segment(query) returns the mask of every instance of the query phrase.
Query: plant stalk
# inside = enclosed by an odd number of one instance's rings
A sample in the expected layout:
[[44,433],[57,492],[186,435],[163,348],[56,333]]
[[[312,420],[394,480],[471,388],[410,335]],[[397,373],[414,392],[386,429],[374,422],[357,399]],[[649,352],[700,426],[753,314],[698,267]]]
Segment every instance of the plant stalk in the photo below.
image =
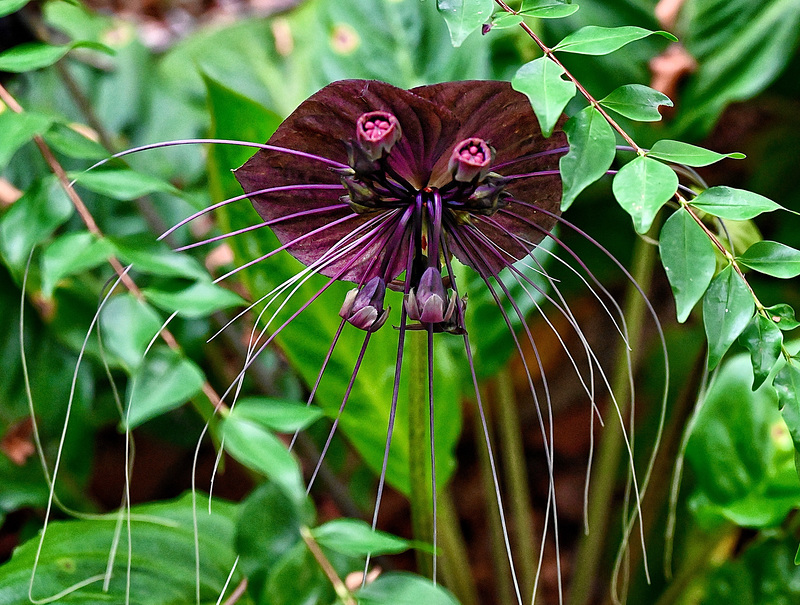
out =
[[[428,368],[427,331],[408,331],[407,336],[409,343],[409,394],[408,407],[409,429],[409,470],[412,529],[415,539],[427,543],[433,543],[433,519],[429,469],[430,451],[429,423],[430,419],[428,384],[432,385],[432,377],[428,376]],[[433,579],[433,558],[431,554],[418,549],[416,555],[419,574]]]

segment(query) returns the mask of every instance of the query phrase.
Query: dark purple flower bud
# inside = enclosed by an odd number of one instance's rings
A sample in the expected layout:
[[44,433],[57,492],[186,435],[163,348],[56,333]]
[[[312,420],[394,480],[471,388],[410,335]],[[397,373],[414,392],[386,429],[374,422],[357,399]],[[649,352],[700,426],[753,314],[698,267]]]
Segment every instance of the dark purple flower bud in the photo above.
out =
[[368,281],[366,285],[359,290],[354,288],[348,292],[339,314],[344,319],[356,327],[372,333],[382,327],[388,317],[389,309],[383,307],[386,287],[383,279],[377,276]]
[[491,30],[493,26],[492,22],[487,22],[482,25],[481,30],[482,35],[487,35]]
[[447,320],[452,316],[456,302],[454,292],[449,304],[440,271],[433,267],[429,267],[423,274],[416,289],[411,289],[405,299],[406,311],[411,319],[425,323],[439,323]]
[[465,202],[465,208],[473,213],[487,216],[491,216],[499,209],[507,205],[507,200],[510,195],[504,189],[510,180],[494,173],[487,175]]
[[401,128],[398,120],[393,114],[383,111],[373,111],[362,115],[358,118],[356,128],[357,142],[360,149],[370,161],[375,161],[381,158],[384,153],[388,153],[394,145],[402,136]]
[[354,174],[342,174],[341,179],[342,184],[347,190],[349,194],[340,198],[343,202],[348,203],[355,212],[360,213],[368,212],[374,209],[380,203],[381,198],[368,183]]

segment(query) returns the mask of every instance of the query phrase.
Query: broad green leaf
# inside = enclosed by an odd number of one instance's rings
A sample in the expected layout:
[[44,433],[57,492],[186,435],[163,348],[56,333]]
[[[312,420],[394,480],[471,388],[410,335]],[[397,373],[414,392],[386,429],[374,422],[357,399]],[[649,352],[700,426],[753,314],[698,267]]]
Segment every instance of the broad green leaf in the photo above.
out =
[[739,337],[739,343],[749,349],[754,376],[753,387],[754,392],[763,384],[780,357],[783,338],[781,331],[772,320],[757,313]]
[[616,152],[616,139],[611,127],[602,115],[593,107],[589,106],[570,118],[564,128],[569,145],[569,152],[560,159],[559,165],[561,172],[563,191],[561,207],[565,211],[574,201],[580,192],[606,174],[614,159]]
[[660,106],[673,107],[673,102],[666,95],[649,87],[638,84],[628,84],[620,87],[598,102],[603,106],[633,120],[650,122],[651,121],[659,121],[662,117],[659,111]]
[[80,185],[96,193],[118,200],[129,201],[156,192],[180,194],[176,188],[164,180],[128,169],[115,169],[111,170],[98,170],[90,172],[76,173],[70,175]]
[[591,55],[604,55],[615,51],[631,42],[653,35],[659,35],[673,41],[678,41],[672,34],[664,31],[653,31],[634,26],[610,27],[590,26],[582,28],[565,37],[552,50],[557,51]]
[[257,422],[238,413],[235,406],[222,422],[222,433],[225,449],[231,456],[244,465],[266,476],[284,491],[286,496],[296,503],[302,502],[305,498],[305,490],[298,462],[283,443],[270,431]]
[[179,277],[196,280],[208,280],[208,274],[204,267],[193,258],[185,254],[175,253],[162,243],[154,241],[150,235],[137,235],[121,237],[108,237],[119,256],[127,263],[133,264],[134,270],[150,274],[168,277]]
[[370,553],[374,555],[387,554],[396,554],[407,550],[412,547],[411,542],[381,531],[374,530],[364,521],[353,519],[336,519],[311,530],[311,534],[319,544],[328,548],[349,556],[364,556]]
[[575,96],[576,88],[572,82],[563,79],[564,70],[554,62],[546,57],[541,57],[527,63],[518,69],[512,80],[512,85],[514,89],[525,94],[529,99],[539,122],[543,134],[546,138],[551,135],[567,104]]
[[[300,543],[283,553],[271,568],[264,587],[261,603],[272,605],[301,605],[334,604],[341,601],[337,598],[330,581],[325,575],[306,544]],[[343,567],[341,563],[343,556],[333,552],[325,551],[326,557],[338,573],[339,577],[345,577],[351,571],[356,571],[353,559],[349,559],[350,568]],[[363,564],[359,566],[363,569]]]
[[703,191],[696,197],[690,201],[691,205],[720,218],[735,220],[745,220],[754,218],[764,212],[769,212],[782,208],[778,204],[761,195],[748,191],[725,186],[715,186]]
[[[127,546],[123,545],[117,550],[113,562],[108,590],[104,590],[103,579],[116,541],[115,534],[119,517],[115,512],[104,519],[57,521],[49,523],[41,553],[37,553],[39,537],[35,535],[15,550],[12,559],[2,567],[0,574],[0,603],[15,605],[29,602],[28,591],[33,563],[38,558],[38,565],[32,593],[37,600],[51,597],[82,581],[95,577],[100,578],[53,602],[66,605],[122,604],[126,602],[127,566]],[[132,558],[131,563],[131,603],[138,605],[163,605],[167,603],[195,603],[196,580],[192,501],[190,493],[175,500],[136,506],[131,509]],[[237,556],[233,546],[236,505],[215,499],[210,512],[206,509],[198,510],[196,516],[199,550],[200,598],[202,603],[215,603],[222,592]],[[238,571],[233,573],[226,597],[242,579]],[[240,600],[241,605],[253,602]]]
[[555,0],[525,0],[522,4],[519,12],[527,17],[532,17],[546,19],[554,19],[566,17],[573,14],[580,8],[579,5],[562,2]]
[[113,246],[107,241],[103,239],[99,240],[92,234],[88,232],[75,232],[63,235],[51,243],[45,250],[41,258],[42,280],[42,293],[45,297],[50,298],[59,281],[69,276],[81,273],[105,263],[113,253]]
[[743,153],[735,153],[723,154],[679,141],[664,139],[656,142],[647,154],[650,157],[685,165],[700,167],[712,164],[724,158],[741,159],[745,157]]
[[50,116],[27,112],[17,113],[7,110],[0,113],[0,169],[4,169],[17,150],[29,141],[36,135],[44,133],[50,126],[53,120]]
[[64,45],[51,45],[40,42],[32,42],[19,45],[0,53],[0,71],[18,73],[40,69],[51,65],[57,62],[69,52],[75,48],[83,47],[101,51],[110,54],[114,54],[113,50],[102,44],[89,41],[79,41]]
[[305,429],[324,415],[317,406],[310,406],[294,401],[290,401],[266,397],[246,397],[236,402],[235,407],[237,416],[251,420],[267,428],[278,432],[287,433]]
[[196,364],[179,353],[161,345],[156,345],[146,355],[143,363],[133,375],[128,387],[126,418],[127,428],[131,429],[155,417],[177,408],[200,393],[205,377]]
[[405,572],[389,572],[380,575],[377,579],[360,590],[356,594],[359,605],[419,605],[423,603],[427,605],[458,605],[458,601],[445,589],[439,585],[434,585],[427,579]]
[[[266,574],[282,556],[301,541],[300,527],[314,523],[313,507],[308,499],[302,503],[292,502],[275,483],[267,481],[259,486],[242,502],[236,530],[236,550],[241,555],[240,566],[243,572],[252,579],[250,585],[254,591],[262,590]],[[257,601],[261,595],[256,591],[253,595]]]
[[19,10],[31,1],[29,0],[0,0],[0,17],[6,16]]
[[769,478],[774,446],[770,434],[773,424],[778,421],[773,390],[765,386],[753,393],[751,364],[746,355],[736,355],[722,365],[701,403],[686,449],[687,460],[693,469],[699,487],[714,504],[726,505],[747,499],[752,494],[762,490],[761,484]]
[[128,293],[124,293],[113,297],[108,301],[101,312],[100,321],[100,327],[104,345],[107,351],[119,358],[127,371],[132,374],[142,365],[145,351],[148,345],[162,328],[163,322],[159,315],[151,306]]
[[778,304],[765,309],[779,328],[783,331],[791,330],[799,326],[800,324],[796,319],[794,310],[789,304]]
[[755,243],[736,259],[740,264],[765,274],[780,278],[791,278],[800,275],[800,251],[780,243],[772,241],[761,241]]
[[619,203],[632,217],[636,231],[643,234],[647,232],[661,207],[675,195],[678,185],[678,178],[675,172],[665,164],[647,157],[639,156],[623,166],[615,176],[612,183],[612,189],[615,197]]
[[72,216],[74,209],[69,199],[54,177],[48,177],[42,181],[37,180],[28,189],[26,193],[13,204],[0,221],[0,249],[9,267],[21,273],[33,248],[48,238],[54,230],[64,223]]
[[200,280],[181,290],[171,291],[154,288],[144,288],[143,292],[146,298],[155,305],[170,312],[178,312],[182,317],[192,318],[205,317],[218,310],[240,306],[246,306],[246,301],[232,291],[205,280]]
[[453,47],[459,47],[470,34],[478,29],[490,19],[494,5],[493,0],[437,0],[437,8],[447,24]]
[[745,328],[752,318],[755,308],[754,300],[747,286],[731,265],[727,265],[712,281],[704,297],[703,306],[703,315],[706,334],[709,346],[708,359],[708,368],[712,369],[717,366],[723,356],[733,342]]
[[55,123],[44,135],[45,140],[51,148],[69,157],[80,159],[86,159],[97,160],[108,157],[109,153],[103,146],[78,132],[66,124]]
[[716,258],[713,245],[700,227],[685,208],[680,208],[665,221],[660,234],[659,247],[662,261],[675,298],[677,319],[682,323],[687,319],[694,306],[702,297],[709,285],[716,269]]
[[793,357],[775,376],[773,385],[778,395],[779,405],[783,419],[790,433],[795,450],[795,461],[797,473],[800,477],[800,469],[798,453],[800,453],[800,369],[797,364],[799,359]]

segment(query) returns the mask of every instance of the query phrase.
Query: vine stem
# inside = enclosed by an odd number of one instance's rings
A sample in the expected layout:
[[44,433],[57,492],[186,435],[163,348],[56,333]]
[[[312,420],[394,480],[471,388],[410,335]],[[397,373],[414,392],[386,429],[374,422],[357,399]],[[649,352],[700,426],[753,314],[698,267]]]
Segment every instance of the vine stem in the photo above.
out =
[[307,547],[325,575],[331,583],[339,599],[346,605],[357,605],[356,601],[344,583],[338,575],[335,569],[322,550],[307,527],[300,527],[300,533],[302,538]]
[[[43,138],[39,135],[34,135],[33,139],[45,161],[72,203],[88,231],[98,238],[104,237],[93,216],[81,198],[72,186],[68,175]],[[109,256],[108,261],[123,284],[138,300],[143,301],[145,296],[122,264],[115,256]],[[216,410],[228,408],[208,381],[204,381],[202,391],[208,398]],[[0,83],[0,99],[15,113],[23,113],[24,109],[4,86]],[[182,348],[170,330],[164,327],[159,334],[170,349],[178,351]]]
[[[645,152],[607,112],[591,94],[563,64],[556,56],[552,49],[543,43],[540,37],[523,21],[519,25],[533,40],[547,57],[562,69],[564,73],[591,105],[600,113],[613,129],[617,131],[624,140],[635,150],[638,155],[643,155]],[[515,15],[521,14],[509,6],[502,0],[495,0],[496,4],[502,8],[505,12]]]
[[[409,429],[409,470],[411,514],[413,533],[416,540],[433,543],[433,518],[428,467],[430,445],[427,428],[429,423],[428,384],[432,378],[427,375],[428,360],[427,331],[408,331],[409,349],[408,353],[410,369],[408,407]],[[433,557],[421,549],[416,549],[416,557],[419,574],[433,578]]]

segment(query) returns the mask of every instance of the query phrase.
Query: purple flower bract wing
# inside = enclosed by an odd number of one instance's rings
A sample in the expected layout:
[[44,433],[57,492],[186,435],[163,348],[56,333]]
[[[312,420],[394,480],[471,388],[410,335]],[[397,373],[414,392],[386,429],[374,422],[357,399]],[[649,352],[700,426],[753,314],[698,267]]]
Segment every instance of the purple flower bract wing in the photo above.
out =
[[[460,141],[474,136],[486,140],[496,151],[493,164],[502,176],[557,171],[558,154],[540,155],[567,146],[560,128],[550,139],[543,138],[527,97],[513,90],[508,82],[482,81],[449,82],[420,87],[407,91],[379,81],[347,80],[331,83],[301,104],[282,124],[267,143],[272,146],[308,153],[316,157],[299,156],[278,150],[260,150],[234,173],[246,193],[277,187],[297,187],[249,196],[258,214],[269,223],[281,243],[297,259],[308,266],[320,261],[331,249],[378,213],[397,209],[376,207],[372,212],[356,213],[340,199],[347,193],[334,167],[348,165],[348,144],[356,138],[356,125],[361,114],[383,110],[396,116],[403,133],[386,158],[387,166],[410,184],[409,203],[414,201],[414,190],[442,187],[453,179],[447,167],[454,148]],[[494,213],[491,221],[481,220],[470,221],[462,214],[457,223],[467,221],[496,246],[493,251],[486,241],[465,232],[458,242],[444,229],[449,249],[461,262],[475,266],[460,243],[466,236],[474,246],[487,249],[483,261],[496,271],[513,260],[525,257],[555,224],[555,219],[538,212],[527,204],[558,214],[562,184],[557,173],[512,179],[505,188],[510,195],[506,210]],[[381,273],[375,260],[385,254],[389,236],[369,239],[324,261],[316,270],[329,277],[363,283]],[[405,237],[388,267],[389,277],[396,277],[406,268],[409,242]],[[330,185],[325,189],[304,188],[305,185]],[[504,259],[495,252],[502,249]]]

